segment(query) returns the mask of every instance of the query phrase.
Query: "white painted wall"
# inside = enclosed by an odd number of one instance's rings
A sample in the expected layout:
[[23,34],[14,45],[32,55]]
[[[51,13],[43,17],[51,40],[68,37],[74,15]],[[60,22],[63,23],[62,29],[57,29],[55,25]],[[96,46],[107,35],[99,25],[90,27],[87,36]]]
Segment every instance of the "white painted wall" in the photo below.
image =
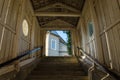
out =
[[61,56],[69,56],[68,53],[67,46],[65,44],[61,43],[58,44],[60,44],[59,47],[60,45],[59,49],[60,53],[59,51],[60,55]]
[[[48,56],[59,56],[59,38],[58,37],[53,35],[49,35],[49,45],[48,52]],[[52,39],[56,40],[56,50],[52,49],[51,46],[51,41]]]
[[[49,31],[46,36],[46,56],[69,56],[67,52],[67,46],[65,44],[61,43],[59,39],[61,39],[59,37],[52,34],[51,35]],[[56,40],[56,49],[52,49],[51,46],[52,45],[51,40]]]

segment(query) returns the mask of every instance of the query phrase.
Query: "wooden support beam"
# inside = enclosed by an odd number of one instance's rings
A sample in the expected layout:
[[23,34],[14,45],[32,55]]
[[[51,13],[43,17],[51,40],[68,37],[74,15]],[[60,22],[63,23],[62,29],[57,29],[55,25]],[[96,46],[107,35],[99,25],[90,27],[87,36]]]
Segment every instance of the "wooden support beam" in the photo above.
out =
[[52,8],[57,4],[55,3],[56,4],[51,4],[44,7],[39,8],[34,11],[41,11],[46,10],[50,8]]
[[38,9],[34,11],[39,11],[46,10],[52,8],[56,8],[57,5],[57,8],[64,8],[70,10],[74,12],[81,12],[77,9],[72,7],[65,4],[56,2],[56,3],[49,5],[46,6]]
[[80,14],[80,10],[77,9],[67,5],[62,3],[60,3],[56,4],[66,9],[70,10],[74,12],[79,12]]
[[80,25],[80,19],[82,18],[79,18],[79,20],[77,24],[77,29],[79,29]]
[[44,27],[46,28],[41,28],[41,30],[73,30],[75,28],[56,28]]
[[1,76],[10,72],[14,71],[15,69],[15,65],[8,65],[2,68],[0,68],[0,76]]
[[35,12],[35,16],[60,16],[65,17],[63,16],[68,17],[80,17],[80,13],[73,13],[75,12],[71,13],[59,12]]
[[[41,26],[46,27],[56,27],[54,26],[59,27],[61,28],[62,27],[65,27],[63,28],[70,26],[68,27],[73,27],[75,26],[67,22],[60,19],[55,19],[57,20],[50,21],[47,23]],[[56,25],[56,23],[57,23],[57,24]]]

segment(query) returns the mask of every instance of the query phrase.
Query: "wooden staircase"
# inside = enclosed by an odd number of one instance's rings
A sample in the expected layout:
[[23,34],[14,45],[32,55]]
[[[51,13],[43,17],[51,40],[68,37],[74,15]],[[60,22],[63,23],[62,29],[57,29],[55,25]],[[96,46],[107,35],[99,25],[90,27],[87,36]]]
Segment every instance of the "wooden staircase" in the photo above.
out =
[[86,74],[83,70],[75,57],[47,57],[41,60],[41,61],[35,69],[31,72],[26,79],[27,80],[88,80],[88,76]]

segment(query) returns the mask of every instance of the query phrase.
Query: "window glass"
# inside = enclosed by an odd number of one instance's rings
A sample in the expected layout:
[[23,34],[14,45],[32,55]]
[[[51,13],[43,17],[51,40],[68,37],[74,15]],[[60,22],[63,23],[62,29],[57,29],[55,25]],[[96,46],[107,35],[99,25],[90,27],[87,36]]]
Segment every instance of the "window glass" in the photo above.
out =
[[56,40],[52,39],[51,40],[51,49],[57,50],[56,49]]
[[24,36],[27,36],[28,34],[28,24],[27,20],[24,19],[22,24],[22,28]]
[[89,34],[90,38],[93,34],[93,26],[92,22],[89,22],[88,26]]

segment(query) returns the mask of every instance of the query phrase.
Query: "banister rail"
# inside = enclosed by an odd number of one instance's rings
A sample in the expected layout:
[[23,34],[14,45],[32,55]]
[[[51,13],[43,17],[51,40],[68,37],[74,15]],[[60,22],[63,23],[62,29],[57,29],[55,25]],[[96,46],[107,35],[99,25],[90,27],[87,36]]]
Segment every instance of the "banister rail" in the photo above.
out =
[[97,65],[98,65],[99,68],[113,77],[117,80],[120,80],[120,75],[117,74],[112,71],[105,66],[100,63],[94,58],[91,56],[81,48],[77,47],[78,49],[79,50],[91,60]]
[[1,68],[12,63],[13,62],[22,58],[27,55],[33,54],[34,53],[42,49],[44,47],[40,46],[42,47],[38,47],[28,51],[23,53],[22,55],[18,56],[17,57],[12,59],[0,64],[0,68]]

